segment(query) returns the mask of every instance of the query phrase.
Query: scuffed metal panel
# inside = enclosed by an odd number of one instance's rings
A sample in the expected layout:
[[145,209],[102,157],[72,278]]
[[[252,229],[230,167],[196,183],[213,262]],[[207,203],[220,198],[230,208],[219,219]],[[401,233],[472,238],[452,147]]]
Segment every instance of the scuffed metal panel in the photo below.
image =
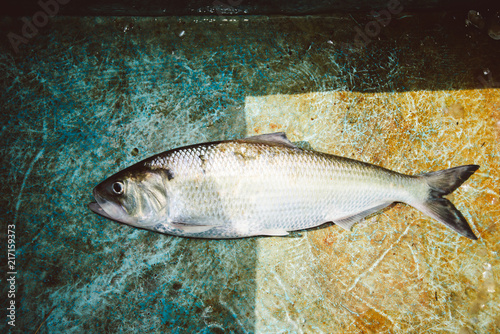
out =
[[[483,30],[464,26],[466,12],[460,17],[445,13],[401,14],[362,47],[355,44],[356,26],[363,30],[375,18],[364,15],[316,17],[69,18],[55,17],[15,51],[7,38],[0,43],[1,169],[2,229],[8,224],[16,224],[16,283],[17,329],[38,333],[140,330],[146,332],[330,332],[335,329],[345,333],[424,331],[493,331],[498,329],[498,143],[500,135],[498,48]],[[175,238],[123,226],[95,216],[87,208],[93,186],[107,176],[139,159],[177,146],[209,140],[230,139],[270,131],[286,131],[291,139],[325,152],[348,156],[408,173],[433,170],[465,163],[478,163],[482,167],[452,198],[481,238],[476,243],[462,239],[412,209],[398,205],[346,232],[332,225],[288,238],[254,238],[242,240],[211,241]],[[1,31],[21,34],[22,28],[13,20],[2,20]],[[7,231],[2,230],[2,273],[7,273],[5,244]],[[9,287],[2,285],[1,295],[6,297]]]

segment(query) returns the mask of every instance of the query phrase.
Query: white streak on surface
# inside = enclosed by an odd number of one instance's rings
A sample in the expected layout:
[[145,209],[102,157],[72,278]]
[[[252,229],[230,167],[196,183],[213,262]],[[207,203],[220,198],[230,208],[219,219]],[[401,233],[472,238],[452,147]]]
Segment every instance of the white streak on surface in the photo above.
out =
[[399,243],[402,237],[404,237],[408,232],[410,228],[410,226],[408,226],[400,236],[389,248],[385,250],[379,258],[374,262],[372,266],[365,271],[363,272],[357,277],[356,278],[351,286],[346,292],[350,292],[357,284],[360,280],[368,274],[372,272],[375,267],[377,267],[377,266],[392,249],[395,245]]
[[35,164],[43,155],[46,148],[42,148],[35,157],[32,161],[27,170],[23,179],[19,192],[15,207],[15,211],[13,223],[15,224],[17,220],[18,213],[22,200],[22,196],[26,183],[27,180],[32,171]]

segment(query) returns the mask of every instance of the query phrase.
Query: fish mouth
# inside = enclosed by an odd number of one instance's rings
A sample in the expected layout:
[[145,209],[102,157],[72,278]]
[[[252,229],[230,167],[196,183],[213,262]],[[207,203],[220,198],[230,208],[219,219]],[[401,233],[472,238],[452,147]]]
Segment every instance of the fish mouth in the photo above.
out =
[[96,202],[92,202],[88,204],[88,208],[95,213],[105,218],[109,219],[114,220],[113,217],[112,217],[106,213],[102,207]]
[[98,191],[94,187],[93,194],[96,202],[92,202],[88,204],[88,208],[95,213],[105,218],[122,223],[129,224],[134,224],[136,221],[126,213],[125,209],[120,205],[109,200],[99,195]]
[[98,201],[98,197],[100,202],[103,202],[103,199],[99,195],[96,189],[94,187],[93,191],[93,195],[96,200],[96,202],[92,202],[88,204],[88,208],[95,213],[105,218],[113,220],[113,219],[101,206],[97,201]]

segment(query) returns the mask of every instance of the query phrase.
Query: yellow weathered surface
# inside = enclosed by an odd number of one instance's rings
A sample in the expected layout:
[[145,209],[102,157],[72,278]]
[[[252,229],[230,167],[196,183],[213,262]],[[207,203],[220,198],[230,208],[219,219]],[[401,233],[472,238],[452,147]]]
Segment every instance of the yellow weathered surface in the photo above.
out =
[[284,131],[293,142],[306,141],[316,150],[369,162],[404,173],[415,174],[467,164],[477,164],[482,166],[467,182],[449,197],[466,218],[479,240],[473,241],[460,236],[436,221],[403,204],[398,204],[356,225],[350,233],[334,225],[302,232],[302,237],[258,239],[259,250],[256,274],[256,332],[381,333],[436,333],[443,332],[462,333],[491,333],[500,330],[499,241],[500,197],[500,89],[479,89],[455,91],[423,91],[399,93],[364,93],[336,92],[247,97],[245,108],[248,135]]

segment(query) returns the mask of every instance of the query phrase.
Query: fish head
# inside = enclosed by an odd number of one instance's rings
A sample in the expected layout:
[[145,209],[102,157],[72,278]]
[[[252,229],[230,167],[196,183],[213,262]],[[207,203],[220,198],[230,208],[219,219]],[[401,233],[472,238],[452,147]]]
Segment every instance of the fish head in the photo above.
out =
[[164,180],[164,176],[161,171],[157,171],[140,168],[127,168],[103,181],[94,188],[93,193],[96,202],[90,203],[89,208],[94,212],[106,218],[130,225],[142,228],[148,228],[167,217],[168,202]]

